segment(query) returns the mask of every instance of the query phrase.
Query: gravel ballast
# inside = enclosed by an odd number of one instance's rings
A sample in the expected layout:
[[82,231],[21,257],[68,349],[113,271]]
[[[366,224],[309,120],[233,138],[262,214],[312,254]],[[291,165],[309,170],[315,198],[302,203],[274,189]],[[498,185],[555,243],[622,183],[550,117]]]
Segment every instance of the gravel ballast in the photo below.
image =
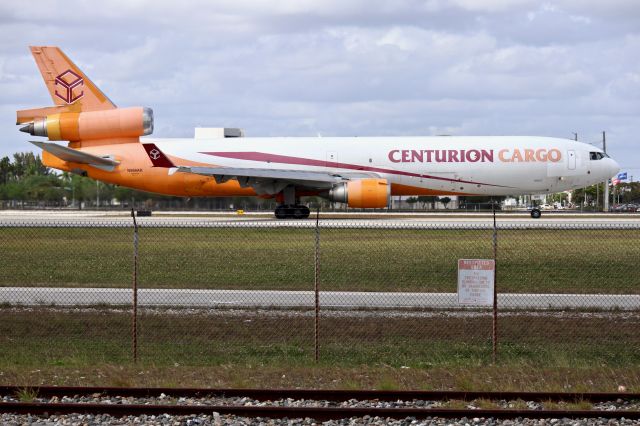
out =
[[[615,419],[595,418],[573,419],[564,418],[538,419],[519,418],[511,420],[499,420],[481,417],[475,417],[455,419],[432,417],[421,419],[410,418],[396,419],[366,416],[319,422],[309,418],[272,419],[259,417],[253,418],[215,413],[184,415],[148,415],[117,417],[104,414],[76,414],[47,416],[5,413],[0,415],[0,425],[116,425],[139,424],[164,425],[338,425],[518,425],[640,425],[640,421],[627,419]],[[433,408],[461,408],[472,409],[487,408],[487,401],[475,401],[450,403],[441,401],[413,400],[409,401],[351,400],[338,402],[325,400],[281,399],[270,401],[263,401],[245,397],[181,397],[162,394],[156,397],[134,397],[108,396],[97,394],[43,398],[32,395],[4,395],[0,397],[0,402],[15,402],[26,401],[40,403],[84,403],[114,405],[154,405],[280,407],[309,407],[374,408],[418,408],[427,410]],[[542,410],[546,408],[559,409],[569,409],[565,403],[554,403],[554,407],[545,407],[545,403],[530,401],[510,401],[502,400],[493,402],[492,408]],[[586,409],[610,411],[640,410],[640,402],[618,399],[614,401],[594,403],[580,409]]]

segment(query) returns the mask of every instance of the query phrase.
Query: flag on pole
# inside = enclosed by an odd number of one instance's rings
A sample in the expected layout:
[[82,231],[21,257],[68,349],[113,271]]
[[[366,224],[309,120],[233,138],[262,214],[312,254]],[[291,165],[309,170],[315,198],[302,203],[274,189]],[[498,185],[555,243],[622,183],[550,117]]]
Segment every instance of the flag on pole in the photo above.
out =
[[619,184],[622,181],[627,179],[627,173],[625,172],[621,172],[616,175],[616,177],[612,178],[612,185],[615,186]]

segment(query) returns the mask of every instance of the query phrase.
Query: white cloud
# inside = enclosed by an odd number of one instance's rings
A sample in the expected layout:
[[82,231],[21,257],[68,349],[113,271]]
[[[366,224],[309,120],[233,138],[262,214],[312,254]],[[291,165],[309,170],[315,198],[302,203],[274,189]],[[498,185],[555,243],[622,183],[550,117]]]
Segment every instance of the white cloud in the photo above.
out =
[[463,9],[464,9],[476,12],[503,12],[509,10],[519,9],[529,4],[535,4],[535,0],[484,0],[480,1],[476,0],[451,0],[452,3]]

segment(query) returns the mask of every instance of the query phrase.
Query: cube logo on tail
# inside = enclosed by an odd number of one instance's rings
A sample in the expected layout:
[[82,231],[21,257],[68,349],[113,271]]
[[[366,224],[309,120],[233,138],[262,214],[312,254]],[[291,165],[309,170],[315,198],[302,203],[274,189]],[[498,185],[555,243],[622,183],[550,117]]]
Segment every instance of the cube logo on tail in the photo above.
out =
[[153,149],[149,152],[149,156],[154,160],[157,160],[160,156],[161,154],[159,150],[157,149]]
[[84,92],[83,90],[78,93],[79,87],[84,86],[84,79],[79,75],[70,69],[67,69],[66,71],[55,77],[55,81],[54,86],[62,86],[63,92],[61,93],[56,89],[54,94],[68,104],[71,104],[84,96]]
[[147,153],[154,167],[172,168],[176,167],[170,159],[153,143],[147,144],[142,144]]

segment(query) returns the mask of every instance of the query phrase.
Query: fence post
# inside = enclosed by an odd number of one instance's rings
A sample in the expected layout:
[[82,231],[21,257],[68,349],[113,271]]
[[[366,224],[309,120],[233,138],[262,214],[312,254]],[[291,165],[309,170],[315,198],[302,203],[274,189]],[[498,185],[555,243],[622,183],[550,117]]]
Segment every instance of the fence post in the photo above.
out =
[[320,311],[319,286],[320,262],[319,258],[320,244],[319,219],[319,212],[320,208],[318,205],[316,213],[315,238],[314,263],[314,283],[315,305],[314,341],[314,359],[316,363],[319,361],[319,315]]
[[134,230],[133,239],[134,256],[133,254],[133,269],[132,290],[133,294],[132,309],[132,344],[133,360],[135,364],[137,361],[137,303],[138,293],[137,289],[138,267],[138,228],[133,207],[130,212],[133,219]]
[[496,219],[495,204],[492,199],[493,227],[493,252],[494,268],[493,303],[492,337],[492,360],[494,365],[496,363],[497,353],[497,322],[498,318],[497,297],[497,230]]

